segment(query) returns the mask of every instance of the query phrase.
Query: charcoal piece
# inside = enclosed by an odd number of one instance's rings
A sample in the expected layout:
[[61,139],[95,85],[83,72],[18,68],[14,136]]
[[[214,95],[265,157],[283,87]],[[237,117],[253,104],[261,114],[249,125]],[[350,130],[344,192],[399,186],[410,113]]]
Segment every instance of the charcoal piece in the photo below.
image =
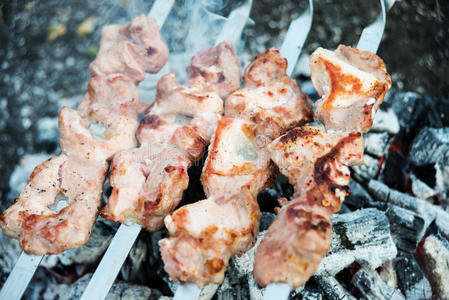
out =
[[409,182],[407,180],[407,174],[409,170],[409,164],[407,160],[401,153],[394,151],[389,151],[386,155],[383,163],[383,167],[379,178],[389,186],[396,189],[403,190],[407,190]]
[[391,287],[395,289],[398,287],[397,280],[397,274],[393,264],[393,260],[391,260],[386,262],[380,267],[379,274],[380,278],[387,284]]
[[411,174],[410,177],[412,184],[411,186],[413,194],[417,197],[424,200],[434,196],[438,193],[435,189],[432,188],[413,174]]
[[352,174],[357,180],[362,181],[367,181],[375,177],[378,171],[379,167],[379,160],[367,154],[363,154],[363,162],[361,165],[353,166],[351,168],[353,172],[352,173]]
[[424,265],[426,272],[438,299],[449,299],[449,242],[440,236],[432,235],[427,237],[423,245],[424,259]]
[[401,257],[394,259],[394,264],[398,277],[398,284],[400,289],[407,299],[413,300],[424,299],[431,299],[432,295],[431,287],[429,282],[420,266],[413,256],[409,255],[407,256]]
[[[105,299],[108,300],[133,299],[140,300],[154,300],[159,299],[162,295],[158,290],[149,288],[145,286],[141,286],[118,281],[117,281],[112,285],[111,289]],[[43,299],[63,299],[67,300],[74,299],[80,299],[92,276],[92,274],[87,274],[74,283],[70,285],[67,284],[51,285],[46,289],[43,295]]]
[[429,225],[435,218],[437,216],[447,217],[449,215],[443,210],[437,206],[433,205],[426,201],[391,189],[386,185],[380,182],[375,180],[371,180],[368,184],[367,188],[369,192],[373,195],[373,197],[379,201],[387,202],[406,209],[410,210],[419,214],[426,221],[425,227],[429,226]]
[[384,202],[374,201],[370,194],[366,191],[364,187],[355,180],[351,180],[350,185],[349,183],[350,195],[345,198],[344,203],[350,207],[355,209],[371,207],[375,207],[379,209],[386,209],[386,206]]
[[355,300],[356,298],[349,293],[338,281],[335,277],[331,276],[326,276],[316,275],[311,278],[317,283],[317,284],[324,295],[329,300],[339,300],[343,299],[348,300]]
[[332,217],[333,225],[331,248],[327,255],[322,260],[318,268],[317,274],[324,275],[335,275],[351,263],[356,262],[368,269],[374,269],[378,267],[383,263],[396,257],[397,250],[390,233],[390,227],[389,222],[384,213],[374,208],[368,208],[355,211],[351,213],[335,215]]
[[420,131],[413,141],[409,154],[409,157],[412,162],[417,165],[433,164],[439,161],[445,154],[449,152],[449,127],[440,129],[425,127]]
[[310,291],[307,291],[303,292],[301,296],[302,296],[301,300],[323,300],[323,297],[321,293],[317,292]]
[[359,290],[364,297],[368,299],[379,300],[385,299],[396,300],[400,300],[405,299],[401,292],[398,290],[393,288],[383,281],[379,275],[376,271],[368,271],[364,269],[361,269],[353,276],[352,281],[353,285]]
[[424,219],[419,215],[409,210],[401,208],[397,206],[390,204],[386,212],[386,215],[390,223],[391,234],[394,240],[399,251],[402,252],[410,253],[410,254],[414,253],[417,245],[424,235],[427,228]]
[[369,132],[371,133],[366,133],[364,136],[365,148],[366,153],[368,153],[375,156],[380,157],[384,156],[387,150],[388,143],[389,139],[389,135],[385,132],[381,133],[373,133]]
[[267,212],[262,212],[262,216],[260,220],[260,222],[259,231],[263,231],[268,229],[268,228],[275,219],[276,218],[276,214]]
[[391,108],[386,111],[379,109],[376,114],[371,131],[376,132],[387,132],[392,134],[396,134],[399,132],[400,128],[399,122],[397,117],[395,113]]
[[435,168],[436,172],[435,177],[436,185],[437,189],[441,192],[445,192],[449,193],[449,152],[445,153],[443,157],[435,164]]
[[449,215],[440,215],[435,218],[435,224],[438,230],[438,232],[448,240],[449,240]]
[[398,119],[400,124],[402,128],[407,128],[414,125],[417,120],[416,115],[416,106],[417,102],[423,98],[422,96],[414,92],[401,92],[399,93],[389,93],[385,100],[386,103],[391,103],[393,111],[394,111]]
[[134,281],[138,278],[144,278],[146,274],[144,274],[146,270],[142,270],[141,267],[143,263],[147,256],[148,250],[147,244],[143,240],[138,239],[133,246],[120,271],[121,277],[122,275],[123,280],[128,281]]
[[56,266],[59,264],[66,265],[71,265],[77,263],[81,263],[90,264],[96,262],[106,250],[110,243],[118,227],[117,223],[102,218],[98,218],[93,227],[90,238],[86,244],[79,248],[67,250],[58,255],[46,255],[41,262],[41,266],[49,268]]

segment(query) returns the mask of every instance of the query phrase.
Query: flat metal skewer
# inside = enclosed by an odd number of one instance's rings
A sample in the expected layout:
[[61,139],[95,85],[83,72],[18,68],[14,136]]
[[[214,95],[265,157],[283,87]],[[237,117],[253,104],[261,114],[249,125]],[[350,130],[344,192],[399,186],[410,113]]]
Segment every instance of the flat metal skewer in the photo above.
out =
[[[366,27],[363,30],[357,46],[358,49],[364,51],[368,51],[376,53],[382,38],[383,33],[385,28],[386,20],[386,14],[389,9],[394,5],[395,0],[380,0],[381,7],[381,11],[375,21]],[[264,294],[263,300],[279,300],[288,299],[291,290],[291,286],[286,283],[270,283],[266,288]]]
[[[99,265],[93,275],[80,300],[100,299],[104,299],[107,295],[134,243],[141,229],[140,225],[134,224],[129,225],[121,224],[110,244]],[[229,40],[234,41],[238,40],[249,16],[249,12],[251,8],[252,0],[251,0],[231,12],[217,40],[216,44],[225,40]],[[192,283],[182,283],[175,296],[175,299],[197,299],[201,291],[199,287]],[[168,15],[168,12],[162,14],[155,11],[158,2],[165,0],[159,0],[154,4],[149,16],[164,16],[165,19]],[[223,32],[230,28],[232,29],[231,33]],[[162,28],[163,21],[157,24]],[[168,5],[163,7],[168,10]]]

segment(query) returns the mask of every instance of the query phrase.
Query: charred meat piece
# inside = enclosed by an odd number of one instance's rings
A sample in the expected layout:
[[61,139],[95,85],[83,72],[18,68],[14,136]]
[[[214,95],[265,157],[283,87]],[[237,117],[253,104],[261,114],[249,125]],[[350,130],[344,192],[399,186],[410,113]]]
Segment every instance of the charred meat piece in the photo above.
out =
[[145,72],[156,73],[164,66],[168,58],[168,49],[165,43],[161,39],[158,26],[155,20],[143,15],[136,17],[130,22],[125,25],[115,25],[105,26],[102,31],[102,37],[99,51],[95,60],[90,64],[89,69],[92,76],[103,76],[113,74],[121,74],[128,77],[136,83],[142,81],[145,77]]
[[[153,231],[162,228],[162,221],[165,216],[174,210],[182,198],[182,194],[188,184],[188,178],[187,171],[192,161],[200,160],[215,130],[218,119],[223,112],[223,101],[215,91],[225,88],[230,93],[231,84],[223,86],[221,82],[215,82],[208,72],[218,69],[222,69],[223,59],[228,58],[227,64],[238,67],[226,68],[226,73],[229,78],[240,78],[237,58],[227,42],[202,52],[192,59],[192,65],[195,61],[199,69],[203,63],[206,73],[192,73],[193,77],[183,85],[178,84],[175,74],[167,74],[158,81],[155,101],[151,106],[142,120],[136,134],[138,140],[141,145],[139,148],[122,152],[116,155],[113,160],[110,181],[114,189],[108,203],[102,211],[103,216],[114,221],[123,222],[128,219],[141,225],[148,230]],[[209,54],[207,62],[197,57]]]
[[220,283],[223,279],[225,270],[232,255],[245,252],[253,246],[258,230],[260,212],[256,197],[261,190],[272,183],[276,174],[276,169],[270,159],[270,155],[265,146],[290,127],[312,119],[311,103],[308,98],[286,74],[287,63],[274,48],[256,57],[245,70],[245,88],[232,93],[226,100],[225,116],[219,120],[209,148],[209,154],[202,173],[202,182],[208,198],[193,204],[184,206],[168,216],[164,221],[171,237],[160,241],[161,250],[166,270],[172,279],[194,282],[201,286],[211,283]]
[[272,159],[279,168],[280,172],[287,176],[295,189],[293,200],[280,199],[281,207],[278,211],[277,217],[258,247],[256,251],[254,275],[257,282],[262,286],[275,282],[286,282],[295,288],[305,283],[315,272],[321,260],[329,249],[331,234],[331,214],[339,210],[342,202],[348,193],[348,186],[350,179],[350,172],[348,166],[361,163],[363,155],[363,139],[361,133],[346,133],[330,132],[314,127],[305,126],[291,130],[271,143],[268,147]]
[[322,98],[316,102],[316,117],[329,129],[347,131],[354,131],[367,132],[372,125],[374,116],[383,100],[385,95],[391,84],[391,79],[382,60],[376,54],[341,45],[334,51],[319,48],[313,52],[310,58],[311,79],[318,93]]

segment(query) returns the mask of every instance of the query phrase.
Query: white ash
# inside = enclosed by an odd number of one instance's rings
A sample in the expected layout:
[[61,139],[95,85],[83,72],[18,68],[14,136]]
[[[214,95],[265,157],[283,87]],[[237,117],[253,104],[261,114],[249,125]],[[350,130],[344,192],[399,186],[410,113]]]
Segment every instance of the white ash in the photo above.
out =
[[432,292],[430,284],[423,271],[414,257],[410,255],[410,256],[401,257],[394,259],[394,264],[396,271],[398,275],[398,284],[400,289],[405,296],[407,300],[412,300],[431,299],[432,296]]
[[[142,240],[138,239],[133,246],[125,262],[120,270],[120,273],[124,281],[133,281],[140,276],[141,267],[148,254],[148,247],[146,243]],[[143,274],[141,277],[145,277]]]
[[379,273],[380,278],[387,284],[391,287],[395,289],[398,289],[397,274],[393,264],[392,260],[384,263],[381,267]]
[[386,283],[382,279],[376,271],[368,271],[362,268],[355,274],[351,280],[353,284],[361,293],[364,297],[368,299],[379,300],[385,299],[394,300],[400,300],[405,299],[401,292],[398,290],[393,288]]
[[394,258],[397,254],[397,250],[390,233],[390,227],[389,222],[384,213],[374,208],[367,208],[350,213],[334,215],[332,218],[333,226],[331,248],[325,258],[323,258],[318,268],[317,274],[324,275],[335,275],[349,265],[355,262],[370,270],[375,269],[380,266],[385,262]]
[[365,151],[367,151],[365,152],[380,158],[386,154],[387,148],[389,140],[389,134],[385,132],[381,133],[378,133],[370,132],[365,134],[364,133]]
[[117,228],[117,224],[113,222],[100,218],[95,223],[90,237],[87,243],[83,247],[68,250],[56,255],[46,255],[40,265],[46,268],[51,268],[61,264],[67,266],[76,263],[86,263],[88,264],[96,262],[101,257],[108,247]]
[[[118,281],[117,281],[112,285],[111,289],[105,299],[108,300],[127,300],[131,299],[140,300],[144,300],[159,299],[161,295],[159,291],[151,289],[145,286],[141,286]],[[51,285],[46,289],[43,295],[43,300],[58,299],[63,299],[67,300],[76,299],[80,299],[92,276],[92,274],[87,274],[70,285],[67,284]]]
[[440,128],[438,129],[434,128],[426,127],[420,130],[420,131],[413,141],[412,144],[409,155],[410,160],[416,165],[431,164],[437,163],[441,159],[449,152],[449,128]]
[[449,245],[448,241],[435,235],[430,235],[432,236],[427,237],[425,241],[423,246],[424,254],[424,265],[428,276],[435,290],[436,294],[435,296],[439,299],[449,299]]
[[0,231],[0,254],[1,252],[0,259],[0,285],[5,281],[8,275],[11,271],[18,258],[22,251],[18,241],[7,237]]
[[428,199],[438,194],[438,191],[437,191],[429,186],[424,182],[418,178],[413,174],[410,174],[410,178],[412,183],[411,186],[413,194],[417,197],[424,200]]
[[337,279],[331,276],[316,275],[312,277],[312,280],[316,282],[321,292],[325,295],[327,299],[336,299],[355,300],[356,298],[349,293],[338,281]]
[[353,170],[353,175],[357,180],[362,181],[367,181],[374,178],[376,175],[378,171],[379,167],[379,160],[367,154],[363,154],[363,163],[359,165],[353,166],[351,168],[352,172]]
[[371,131],[374,132],[387,132],[391,134],[396,134],[399,132],[400,128],[398,119],[395,113],[391,108],[386,111],[379,109],[376,114]]

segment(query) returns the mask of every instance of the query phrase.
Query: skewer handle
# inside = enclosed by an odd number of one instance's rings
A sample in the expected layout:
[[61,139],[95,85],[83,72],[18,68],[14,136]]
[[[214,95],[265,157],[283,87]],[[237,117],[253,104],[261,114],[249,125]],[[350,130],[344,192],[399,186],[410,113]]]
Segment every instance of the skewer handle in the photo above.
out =
[[195,300],[199,298],[201,291],[201,290],[195,283],[187,282],[185,283],[181,283],[181,284],[176,291],[173,300]]
[[265,290],[263,300],[273,300],[284,299],[288,299],[291,289],[290,285],[286,283],[272,283],[267,286]]
[[127,225],[121,224],[113,239],[96,270],[82,296],[80,300],[97,300],[105,298],[113,284],[122,266],[141,230],[140,226],[136,224]]
[[157,25],[158,25],[160,29],[163,25],[171,10],[174,3],[174,0],[157,0],[153,5],[148,15],[150,17],[156,20]]
[[9,275],[0,293],[0,299],[11,300],[19,300],[22,296],[33,276],[43,257],[44,256],[39,256],[28,254],[23,251],[16,263],[12,271]]

